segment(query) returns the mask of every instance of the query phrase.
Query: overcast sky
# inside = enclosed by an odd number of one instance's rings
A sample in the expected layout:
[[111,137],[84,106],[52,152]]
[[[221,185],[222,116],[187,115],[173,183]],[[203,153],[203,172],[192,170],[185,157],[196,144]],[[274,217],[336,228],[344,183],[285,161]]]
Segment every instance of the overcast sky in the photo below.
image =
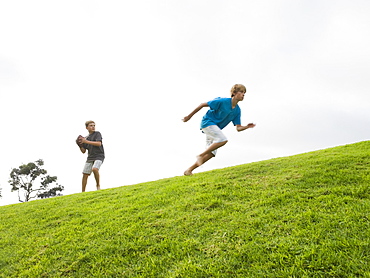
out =
[[[172,0],[110,1],[87,0],[41,1],[1,0],[0,5],[0,103],[1,134],[0,185],[2,191],[1,205],[18,202],[17,193],[10,193],[9,176],[11,169],[43,158],[48,174],[58,176],[58,182],[65,187],[64,195],[81,192],[81,174],[86,158],[74,143],[77,135],[87,135],[84,123],[89,119],[96,121],[96,130],[102,133],[106,159],[101,168],[101,187],[104,189],[182,175],[204,148],[206,139],[199,129],[200,120],[207,109],[202,110],[185,124],[180,120],[201,103],[217,97],[228,97],[231,86],[242,82],[247,88],[246,98],[239,105],[242,111],[242,125],[252,122],[258,124],[255,128],[238,133],[231,124],[223,130],[229,141],[214,158],[193,173],[307,152],[361,141],[369,140],[370,105],[370,2],[365,0],[264,0],[260,1],[244,0]],[[95,182],[92,175],[88,180],[87,191],[95,190]]]

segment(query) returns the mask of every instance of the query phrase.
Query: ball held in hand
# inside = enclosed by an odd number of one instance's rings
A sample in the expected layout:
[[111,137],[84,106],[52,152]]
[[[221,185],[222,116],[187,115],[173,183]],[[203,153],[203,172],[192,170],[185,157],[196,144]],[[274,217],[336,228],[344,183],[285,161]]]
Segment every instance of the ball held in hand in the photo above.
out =
[[83,147],[82,139],[85,138],[83,136],[79,135],[76,140],[76,144],[80,147]]

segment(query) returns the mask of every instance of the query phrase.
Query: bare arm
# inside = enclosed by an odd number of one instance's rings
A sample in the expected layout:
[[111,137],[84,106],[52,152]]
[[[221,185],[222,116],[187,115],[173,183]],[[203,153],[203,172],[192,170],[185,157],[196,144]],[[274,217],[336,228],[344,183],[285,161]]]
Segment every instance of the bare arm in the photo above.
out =
[[236,125],[236,128],[238,132],[243,131],[250,128],[254,128],[256,125],[252,123],[250,123],[246,126],[238,125]]
[[82,143],[88,144],[99,147],[100,145],[101,147],[102,143],[101,141],[89,141],[84,138],[82,139]]
[[185,122],[189,121],[192,117],[193,116],[198,112],[204,107],[208,107],[208,104],[206,103],[201,103],[198,107],[193,110],[189,115],[184,117],[182,120]]
[[86,149],[82,147],[80,147],[80,151],[83,153],[87,152],[86,151]]

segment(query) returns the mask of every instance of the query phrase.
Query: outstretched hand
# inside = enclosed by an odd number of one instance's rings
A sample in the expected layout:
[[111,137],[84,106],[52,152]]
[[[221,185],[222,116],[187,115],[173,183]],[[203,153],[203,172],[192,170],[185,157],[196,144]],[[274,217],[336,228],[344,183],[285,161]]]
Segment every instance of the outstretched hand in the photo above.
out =
[[184,122],[186,122],[190,120],[192,118],[188,116],[186,116],[181,120]]
[[250,128],[253,128],[257,125],[253,123],[249,123],[249,124],[245,126],[237,125],[236,128],[238,132],[243,131]]

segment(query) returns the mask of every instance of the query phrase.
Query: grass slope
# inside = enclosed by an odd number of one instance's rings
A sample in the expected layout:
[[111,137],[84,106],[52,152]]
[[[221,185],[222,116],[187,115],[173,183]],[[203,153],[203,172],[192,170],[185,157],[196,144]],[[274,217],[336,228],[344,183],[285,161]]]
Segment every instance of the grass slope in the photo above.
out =
[[0,207],[0,277],[370,277],[370,229],[369,225],[370,197],[370,140],[359,143],[288,157],[274,159],[196,174],[191,177],[177,177],[129,186],[84,193]]

